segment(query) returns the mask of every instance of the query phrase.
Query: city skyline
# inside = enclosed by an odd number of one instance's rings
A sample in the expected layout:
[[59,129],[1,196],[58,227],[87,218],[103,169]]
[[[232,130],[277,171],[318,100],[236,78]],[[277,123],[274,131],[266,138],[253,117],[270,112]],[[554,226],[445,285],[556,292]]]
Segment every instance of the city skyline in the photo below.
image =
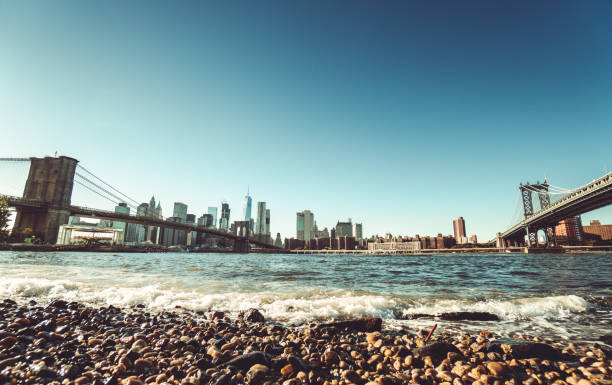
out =
[[[132,2],[116,12],[112,4],[78,4],[70,1],[52,5],[0,2],[0,61],[0,124],[6,156],[52,155],[55,151],[75,158],[144,203],[154,190],[166,213],[172,212],[171,202],[184,202],[199,216],[226,200],[238,219],[245,183],[255,192],[255,199],[267,201],[273,216],[271,234],[294,235],[296,212],[307,208],[316,214],[318,224],[330,227],[342,218],[355,217],[364,223],[366,234],[453,234],[449,220],[462,215],[469,223],[469,232],[485,242],[510,224],[520,182],[548,181],[572,189],[604,174],[612,164],[609,149],[612,123],[608,103],[612,96],[610,2],[594,1],[583,7],[569,2],[495,4],[495,8],[482,1],[462,4],[355,4],[245,5],[239,12],[224,5],[178,5]],[[583,215],[583,223],[596,219],[612,223],[612,207]],[[90,197],[76,191],[74,201],[90,201]]]

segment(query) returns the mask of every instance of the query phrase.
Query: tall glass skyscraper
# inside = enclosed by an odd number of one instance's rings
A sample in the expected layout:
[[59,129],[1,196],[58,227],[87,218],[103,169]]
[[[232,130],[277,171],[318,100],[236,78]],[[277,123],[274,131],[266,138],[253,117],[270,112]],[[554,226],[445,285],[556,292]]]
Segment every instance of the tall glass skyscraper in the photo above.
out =
[[186,221],[187,214],[187,210],[188,206],[185,204],[181,202],[175,202],[174,205],[173,216],[181,218],[183,223]]
[[308,241],[314,237],[314,215],[310,210],[306,210],[297,213],[297,221],[296,225],[297,229],[297,239]]
[[230,210],[229,205],[227,202],[223,202],[221,208],[221,216],[220,220],[219,229],[221,229],[227,231],[229,228]]
[[216,207],[208,207],[208,214],[211,214],[213,218],[212,221],[212,227],[216,228],[217,226],[217,218],[218,208]]
[[258,202],[257,207],[257,217],[255,227],[255,234],[259,234],[263,235],[267,234],[266,231],[266,202]]
[[243,211],[243,215],[244,221],[250,221],[251,218],[252,200],[249,194],[249,191],[247,191],[247,194],[244,199]]

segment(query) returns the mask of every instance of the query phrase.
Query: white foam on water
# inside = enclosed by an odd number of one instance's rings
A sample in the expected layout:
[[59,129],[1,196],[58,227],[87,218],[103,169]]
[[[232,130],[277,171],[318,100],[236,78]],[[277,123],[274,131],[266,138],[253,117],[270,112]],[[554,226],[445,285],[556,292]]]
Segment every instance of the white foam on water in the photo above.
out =
[[349,291],[341,290],[326,294],[318,290],[303,290],[299,293],[266,291],[256,293],[231,291],[227,292],[206,293],[193,290],[183,290],[158,284],[142,286],[121,286],[111,285],[103,287],[94,284],[78,283],[68,280],[52,280],[44,278],[17,277],[0,279],[0,297],[46,299],[59,298],[69,301],[74,301],[99,305],[111,305],[119,307],[125,307],[142,304],[153,310],[168,310],[177,306],[194,311],[214,309],[237,312],[251,308],[259,308],[267,318],[298,323],[311,321],[315,319],[333,319],[360,316],[378,316],[384,318],[393,318],[393,310],[397,305],[396,300],[380,295],[355,295]]
[[0,282],[0,297],[16,297],[50,299],[55,298],[94,304],[109,304],[122,307],[142,304],[152,309],[169,309],[178,306],[191,310],[201,310],[216,309],[230,311],[239,311],[254,307],[262,310],[268,318],[294,322],[307,322],[314,319],[327,319],[371,316],[392,319],[396,311],[402,310],[405,315],[419,313],[434,315],[446,312],[464,311],[473,312],[487,312],[495,314],[504,320],[534,319],[538,317],[551,320],[567,318],[573,314],[587,310],[589,304],[580,297],[573,295],[524,298],[505,300],[472,301],[459,299],[439,300],[411,306],[390,295],[370,293],[355,293],[349,290],[336,290],[328,293],[315,289],[303,289],[298,292],[274,291],[250,292],[223,289],[217,285],[203,286],[197,289],[182,288],[168,283],[154,283],[145,276],[124,281],[124,286],[108,282],[102,285],[100,281],[78,282],[74,280],[20,277],[1,277]]
[[0,297],[8,298],[15,297],[39,297],[43,298],[48,297],[62,297],[68,294],[79,290],[79,285],[69,280],[51,280],[43,278],[3,278],[0,281]]
[[[503,321],[486,323],[486,328],[500,333],[515,332],[550,332],[562,337],[583,333],[582,317],[590,305],[582,298],[574,295],[550,296],[509,299],[490,299],[478,301],[464,299],[412,298],[385,293],[355,291],[346,289],[326,290],[315,287],[293,287],[285,285],[271,285],[254,291],[250,283],[240,282],[203,280],[186,282],[178,277],[162,274],[126,273],[120,270],[56,266],[13,265],[9,268],[0,265],[0,298],[25,299],[35,299],[40,302],[58,298],[97,306],[108,305],[119,307],[128,307],[141,304],[154,311],[171,310],[178,306],[193,311],[222,310],[234,315],[240,311],[252,308],[258,308],[267,319],[294,324],[306,324],[315,320],[343,319],[370,316],[383,318],[387,327],[429,328],[436,321],[432,319],[395,320],[396,313],[410,314],[421,313],[432,315],[453,311],[486,312],[497,314]],[[483,327],[483,323],[450,323],[440,322],[440,328],[457,331]]]
[[404,310],[404,315],[421,313],[434,315],[446,312],[486,312],[494,314],[502,319],[509,320],[518,320],[527,318],[542,317],[555,319],[566,318],[574,313],[587,311],[589,303],[579,296],[571,295],[561,296],[532,297],[504,300],[492,300],[480,301],[458,300],[442,300],[415,306]]

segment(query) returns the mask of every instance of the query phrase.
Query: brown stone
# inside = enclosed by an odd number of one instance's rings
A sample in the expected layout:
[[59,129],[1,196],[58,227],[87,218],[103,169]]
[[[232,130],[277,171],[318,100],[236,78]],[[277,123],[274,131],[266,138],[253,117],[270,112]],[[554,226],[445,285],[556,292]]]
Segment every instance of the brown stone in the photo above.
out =
[[17,343],[17,338],[14,336],[8,336],[0,340],[0,346],[5,347],[9,347]]
[[265,318],[264,317],[259,310],[253,308],[246,311],[240,313],[239,316],[241,318],[245,321],[248,322],[257,323],[261,323],[265,322]]
[[381,333],[379,332],[373,332],[371,333],[367,333],[366,336],[366,340],[369,344],[373,344],[381,337]]
[[289,376],[293,373],[294,369],[292,365],[293,364],[286,364],[288,365],[283,366],[280,371],[282,376]]
[[489,371],[492,375],[497,377],[502,376],[508,371],[508,367],[503,363],[497,362],[490,362],[486,364],[486,365]]
[[299,379],[295,378],[294,378],[286,380],[281,384],[286,385],[302,385],[302,383]]
[[82,376],[78,378],[73,382],[77,385],[85,385],[91,383],[91,380],[86,376]]
[[138,373],[142,373],[146,371],[147,370],[154,368],[154,365],[152,361],[147,359],[137,359],[134,363],[134,368]]
[[359,385],[363,382],[363,378],[353,370],[345,370],[342,375],[343,378],[347,381],[351,383]]
[[337,353],[333,351],[329,350],[328,350],[323,353],[323,354],[321,358],[323,362],[329,365],[332,364],[337,364],[339,361],[339,357]]

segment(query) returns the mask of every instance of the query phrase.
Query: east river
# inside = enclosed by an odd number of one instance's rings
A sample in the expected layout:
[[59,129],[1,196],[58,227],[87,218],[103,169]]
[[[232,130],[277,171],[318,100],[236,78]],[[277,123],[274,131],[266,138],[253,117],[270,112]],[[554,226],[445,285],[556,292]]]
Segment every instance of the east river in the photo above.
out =
[[[521,334],[542,336],[557,340],[595,341],[604,334],[612,334],[612,254],[516,255],[442,255],[408,256],[241,254],[48,252],[42,253],[0,251],[0,299],[9,298],[24,303],[31,300],[43,303],[56,298],[98,306],[128,307],[141,304],[154,311],[181,308],[193,311],[221,310],[233,315],[242,310],[257,307],[268,320],[298,326],[315,321],[372,316],[383,318],[385,328],[414,330],[427,329],[438,322],[438,330],[472,332],[487,329],[502,335]],[[432,317],[405,319],[417,314],[433,316],[453,311],[486,312],[499,316],[499,321],[443,321]]]

